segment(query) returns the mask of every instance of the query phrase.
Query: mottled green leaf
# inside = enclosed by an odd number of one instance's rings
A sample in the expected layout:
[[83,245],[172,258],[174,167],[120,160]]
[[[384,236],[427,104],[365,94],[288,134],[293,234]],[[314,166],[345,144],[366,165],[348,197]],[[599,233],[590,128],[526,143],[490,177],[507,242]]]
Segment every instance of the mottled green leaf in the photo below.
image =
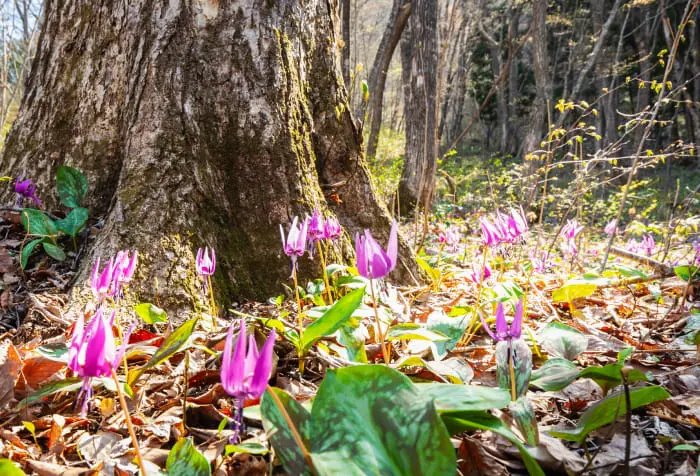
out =
[[44,241],[44,237],[39,239],[36,239],[23,246],[21,253],[21,261],[20,259],[21,268],[25,270],[29,258],[36,246]]
[[26,397],[18,403],[17,408],[33,404],[42,400],[43,398],[59,392],[65,391],[66,392],[77,390],[82,386],[83,380],[84,379],[75,377],[76,378],[69,378],[48,384],[44,386],[39,390]]
[[63,261],[66,257],[65,253],[62,249],[55,245],[49,242],[45,241],[42,244],[44,251],[51,257],[59,261]]
[[56,228],[60,231],[72,237],[77,236],[80,231],[84,228],[89,216],[89,211],[85,208],[79,207],[73,209],[66,217],[55,222]]
[[334,333],[350,318],[361,303],[364,296],[365,288],[360,288],[351,292],[339,300],[319,318],[306,328],[303,333],[301,346],[303,351],[307,350],[317,341],[323,337]]
[[57,232],[54,222],[40,210],[32,209],[25,209],[22,210],[21,221],[25,229],[29,235],[40,236],[55,236]]
[[136,313],[136,314],[144,320],[148,324],[152,324],[167,321],[167,316],[166,312],[162,309],[150,303],[141,303],[133,307]]
[[72,167],[66,166],[61,166],[57,168],[56,177],[56,184],[57,190],[61,203],[66,206],[72,208],[79,207],[82,200],[86,197],[88,190],[88,184],[87,179],[82,172]]
[[426,383],[422,384],[416,384],[419,393],[427,397],[432,398],[438,412],[442,415],[453,412],[478,411],[482,410],[499,409],[508,406],[511,400],[509,392],[502,389],[483,386],[446,384],[438,383]]
[[196,448],[191,437],[179,439],[172,448],[168,456],[166,463],[166,469],[169,476],[207,476],[211,475],[211,468],[209,463],[202,453]]
[[529,384],[546,391],[558,391],[564,388],[577,378],[580,370],[575,363],[563,358],[548,359],[539,369],[533,371]]
[[569,360],[573,360],[582,352],[586,350],[588,343],[588,338],[579,331],[559,322],[550,322],[539,334],[539,339],[541,346],[554,356],[564,358]]
[[519,398],[515,401],[510,403],[508,408],[513,419],[520,432],[523,436],[526,444],[530,446],[537,446],[539,439],[539,433],[536,415],[529,400],[524,396]]
[[681,279],[687,282],[693,277],[693,282],[700,281],[700,271],[698,267],[692,266],[683,265],[674,267],[674,273]]
[[[516,397],[524,396],[527,391],[530,380],[532,369],[532,353],[527,344],[520,339],[510,341],[501,341],[497,343],[495,352],[498,382],[500,388],[512,392],[511,387],[511,367],[514,368]],[[513,353],[513,361],[511,362],[510,355],[511,349]]]
[[[618,392],[603,399],[589,407],[582,415],[575,429],[549,430],[550,435],[566,440],[581,443],[591,431],[614,422],[616,418],[623,416],[626,412],[626,403],[624,393]],[[635,409],[670,397],[669,393],[663,388],[659,386],[650,386],[630,391],[631,408]]]
[[555,302],[571,302],[575,299],[589,296],[593,294],[597,288],[597,285],[583,280],[571,280],[563,285],[562,287],[553,291],[552,296],[552,300]]
[[433,342],[443,342],[449,340],[448,337],[436,332],[431,331],[417,324],[411,323],[404,323],[395,325],[389,328],[386,335],[387,340],[391,341],[410,340],[425,340]]

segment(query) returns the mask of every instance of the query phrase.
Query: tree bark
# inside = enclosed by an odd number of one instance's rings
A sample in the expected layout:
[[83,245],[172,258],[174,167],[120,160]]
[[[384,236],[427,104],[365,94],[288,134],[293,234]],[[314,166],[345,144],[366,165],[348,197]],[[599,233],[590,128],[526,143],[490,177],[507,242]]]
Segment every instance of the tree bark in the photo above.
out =
[[437,23],[438,11],[437,0],[414,0],[407,34],[401,44],[406,125],[406,150],[399,188],[399,194],[402,214],[407,215],[416,208],[428,208],[431,203],[434,189],[438,151],[437,146],[438,94],[437,79],[438,52]]
[[[65,163],[85,171],[90,183],[89,205],[93,216],[105,216],[105,224],[81,269],[84,278],[98,256],[105,258],[121,248],[139,248],[141,258],[135,288],[145,297],[152,296],[156,278],[161,307],[182,309],[197,300],[197,282],[193,270],[193,250],[206,244],[217,249],[216,288],[224,304],[236,298],[265,298],[279,291],[289,276],[289,260],[282,252],[278,227],[318,206],[329,215],[336,214],[348,232],[335,249],[335,256],[352,257],[349,236],[367,227],[386,241],[391,220],[385,207],[376,201],[361,152],[361,136],[355,127],[337,63],[336,1],[320,0],[265,2],[249,0],[235,2],[118,0],[107,2],[48,0],[42,30],[19,115],[9,135],[1,160],[3,169],[19,173],[23,170],[38,184],[48,207],[55,207],[58,201],[49,195],[57,166]],[[401,243],[402,263],[394,276],[403,279],[414,270],[408,247]],[[307,275],[318,264],[303,259],[299,269]]]
[[342,25],[341,30],[343,43],[341,61],[342,76],[343,76],[345,87],[349,89],[350,83],[350,47],[351,25],[351,4],[350,0],[341,0]]
[[393,5],[386,28],[380,42],[370,74],[368,86],[370,93],[370,101],[369,110],[370,132],[367,147],[367,158],[375,158],[378,142],[378,137],[381,129],[383,108],[383,99],[387,73],[395,50],[411,14],[411,0],[394,0]]

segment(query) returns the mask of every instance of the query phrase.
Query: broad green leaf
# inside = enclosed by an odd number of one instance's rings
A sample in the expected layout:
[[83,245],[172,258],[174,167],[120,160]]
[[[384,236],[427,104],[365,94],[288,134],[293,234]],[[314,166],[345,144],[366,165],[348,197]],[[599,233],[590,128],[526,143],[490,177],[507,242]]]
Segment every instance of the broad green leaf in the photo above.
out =
[[[549,433],[553,436],[569,441],[580,443],[584,440],[589,433],[596,429],[614,422],[616,418],[623,416],[626,412],[626,405],[624,393],[620,392],[609,396],[595,403],[583,413],[577,426],[573,429],[550,430]],[[647,405],[654,402],[664,400],[671,396],[663,387],[657,386],[650,386],[630,391],[631,408],[634,409]]]
[[633,278],[648,279],[648,275],[644,271],[624,265],[620,264],[613,264],[612,268],[619,272],[623,276]]
[[180,438],[171,449],[166,462],[166,469],[169,476],[211,476],[211,468],[209,463],[205,457],[195,446],[191,437]]
[[287,419],[269,392],[273,391],[282,404],[287,414],[308,452],[310,448],[310,415],[305,408],[298,403],[282,390],[274,387],[268,387],[262,398],[260,406],[263,418],[263,425],[277,456],[278,456],[287,473],[296,475],[311,474],[310,469],[289,426]]
[[524,296],[524,292],[520,286],[516,282],[512,281],[507,282],[499,283],[493,287],[493,291],[494,291],[496,295],[496,299],[501,302],[507,301],[513,299],[517,300]]
[[693,282],[700,281],[700,269],[695,266],[690,266],[684,265],[682,266],[678,266],[674,267],[674,272],[678,277],[684,281],[688,282],[692,275]]
[[441,270],[434,268],[425,260],[417,256],[416,255],[415,259],[420,268],[424,270],[430,277],[433,282],[438,281],[441,275]]
[[694,446],[696,445],[684,444],[680,444],[675,446],[670,450],[673,451],[695,451],[700,450],[700,447]]
[[573,360],[582,352],[586,350],[588,343],[588,338],[579,331],[559,322],[550,322],[539,334],[540,345],[553,355],[557,357]]
[[[623,367],[622,363],[616,363],[612,364],[608,364],[602,367],[595,366],[586,368],[579,373],[579,378],[589,378],[595,381],[601,388],[605,396],[613,388],[622,384],[621,372]],[[628,372],[627,377],[628,383],[633,383],[639,381],[648,381],[647,376],[639,370],[634,369]]]
[[512,442],[519,450],[525,466],[531,476],[544,476],[545,474],[542,469],[517,436],[498,418],[484,411],[477,411],[473,412],[465,412],[453,414],[447,414],[443,415],[443,420],[451,434],[455,434],[470,430],[478,430],[491,431],[500,435]]
[[415,386],[421,395],[432,398],[438,413],[442,415],[457,412],[489,410],[494,409],[500,409],[508,406],[511,401],[509,392],[502,389],[484,386],[462,385],[435,383],[416,384]]
[[511,402],[508,408],[513,419],[520,432],[523,436],[526,444],[533,447],[538,445],[539,441],[539,431],[536,416],[530,402],[526,397],[522,396],[514,402]]
[[[495,352],[497,371],[497,376],[499,387],[512,393],[511,374],[511,366],[514,370],[515,382],[515,391],[516,397],[524,396],[527,391],[530,380],[532,369],[532,354],[527,344],[520,338],[509,343],[508,341],[501,341],[496,344],[496,352]],[[510,355],[511,349],[514,356],[513,362],[511,362]]]
[[42,244],[44,251],[51,257],[58,261],[63,261],[66,257],[65,253],[62,249],[55,245],[49,242],[45,241]]
[[40,401],[45,397],[52,395],[59,392],[68,392],[78,390],[82,385],[84,379],[75,377],[51,383],[44,386],[39,390],[31,394],[19,402],[17,406],[18,409],[35,403]]
[[68,363],[68,346],[64,343],[56,343],[52,344],[47,344],[39,347],[35,350],[43,356],[49,359],[54,361]]
[[265,446],[260,443],[254,442],[243,442],[236,445],[225,445],[225,456],[229,456],[235,453],[242,453],[258,455],[264,455],[269,453],[269,449]]
[[630,355],[631,356],[633,352],[634,354],[635,348],[633,347],[626,347],[619,351],[617,359],[618,359],[618,363],[624,363]]
[[456,358],[452,358],[441,361],[426,361],[418,356],[414,355],[405,357],[399,360],[395,365],[397,369],[418,367],[423,368],[439,376],[445,377],[453,384],[461,385],[467,383],[472,380],[474,376],[474,372],[467,362],[462,359]]
[[54,222],[40,210],[26,208],[22,210],[21,221],[25,229],[29,235],[40,236],[55,236],[57,232]]
[[66,166],[61,166],[57,168],[56,177],[56,184],[57,190],[61,203],[66,206],[71,208],[75,208],[79,207],[82,200],[86,197],[88,190],[88,184],[87,179],[82,172],[72,167]]
[[319,318],[305,329],[302,338],[302,351],[308,350],[314,343],[323,337],[334,333],[349,319],[361,303],[365,292],[364,287],[351,292],[339,300]]
[[24,471],[17,466],[12,460],[4,458],[0,459],[0,474],[4,476],[25,476]]
[[339,272],[347,270],[347,266],[345,265],[333,263],[329,264],[326,268],[326,272],[329,277]]
[[182,349],[188,342],[198,319],[194,318],[185,322],[166,338],[157,351],[153,355],[149,361],[141,368],[129,371],[128,381],[129,387],[133,385],[144,371],[158,365]]
[[23,247],[21,253],[21,261],[20,259],[21,268],[24,269],[26,268],[29,258],[34,249],[38,244],[43,242],[45,238],[39,238],[41,239],[36,239],[30,242]]
[[569,302],[569,303],[578,298],[587,297],[593,294],[597,288],[597,285],[583,280],[571,280],[563,285],[562,287],[553,291],[552,298],[554,302]]
[[[463,335],[472,318],[471,309],[469,307],[469,314],[463,314],[453,317],[452,312],[448,315],[441,310],[436,310],[429,315],[426,324],[426,329],[447,336],[448,340],[442,341],[435,341],[433,345],[434,358],[439,360],[445,357],[449,351],[455,348]],[[452,311],[456,310],[453,306]]]
[[72,237],[77,236],[80,231],[84,228],[89,216],[89,211],[85,208],[79,207],[74,209],[64,218],[56,221],[55,225],[58,230]]
[[436,410],[431,398],[420,393],[407,377],[392,369],[379,365],[359,365],[351,367],[328,371],[317,393],[311,413],[312,457],[319,473],[352,475],[357,474],[379,474],[412,475],[421,474],[450,475],[456,473],[456,458],[447,431]]
[[418,324],[410,323],[404,323],[402,324],[398,324],[389,328],[386,335],[387,340],[391,341],[410,340],[425,340],[433,342],[443,342],[449,340],[449,338],[439,333],[434,332],[422,327]]
[[141,303],[133,307],[136,313],[136,314],[144,320],[147,324],[151,324],[165,322],[167,321],[167,317],[166,312],[162,309],[150,303]]
[[35,425],[31,422],[27,421],[23,421],[22,423],[25,429],[27,429],[34,437],[35,435],[36,430]]
[[548,359],[539,369],[533,371],[529,384],[546,391],[557,391],[561,390],[567,386],[577,378],[580,370],[573,362],[563,358]]
[[345,325],[339,329],[338,336],[338,342],[344,347],[347,354],[347,359],[352,362],[363,363],[368,363],[365,346],[364,338],[359,328],[359,326],[354,328],[349,325]]

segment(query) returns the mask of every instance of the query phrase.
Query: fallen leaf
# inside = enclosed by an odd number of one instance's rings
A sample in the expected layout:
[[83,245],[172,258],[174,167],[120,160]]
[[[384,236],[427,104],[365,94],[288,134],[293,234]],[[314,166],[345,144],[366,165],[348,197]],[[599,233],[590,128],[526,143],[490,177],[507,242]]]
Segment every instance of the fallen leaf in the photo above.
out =
[[14,399],[14,388],[22,365],[22,361],[14,345],[8,340],[4,340],[0,345],[0,375],[2,375],[2,379],[0,379],[0,407]]

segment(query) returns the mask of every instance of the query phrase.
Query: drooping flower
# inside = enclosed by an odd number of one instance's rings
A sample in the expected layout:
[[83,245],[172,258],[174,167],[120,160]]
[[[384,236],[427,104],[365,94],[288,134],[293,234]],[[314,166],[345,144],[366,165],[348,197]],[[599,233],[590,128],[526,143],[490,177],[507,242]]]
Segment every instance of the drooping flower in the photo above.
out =
[[648,256],[650,256],[654,253],[656,246],[655,240],[651,234],[645,234],[642,238],[639,248]]
[[564,251],[572,255],[578,255],[578,249],[576,243],[576,236],[583,230],[583,226],[578,223],[576,219],[570,219],[562,229],[562,235],[564,239],[564,242],[562,247]]
[[199,248],[196,259],[196,268],[197,274],[204,278],[205,277],[213,275],[215,271],[216,265],[216,258],[215,251],[212,247],[211,252],[211,256],[210,256],[208,247],[203,248]]
[[306,242],[308,227],[308,221],[304,220],[301,224],[298,225],[298,217],[294,217],[292,224],[286,238],[282,225],[280,225],[280,230],[284,252],[286,255],[291,257],[293,266],[295,266],[297,258],[304,255],[306,248]]
[[312,241],[316,242],[321,240],[325,238],[324,227],[324,219],[318,208],[315,208],[313,213],[308,223],[308,235]]
[[253,334],[247,340],[246,335],[245,323],[241,321],[239,334],[234,351],[233,346],[233,325],[229,329],[225,344],[220,375],[222,386],[228,394],[240,400],[259,398],[264,392],[271,374],[273,349],[276,337],[275,329],[271,331],[260,352],[259,353]]
[[365,229],[363,236],[356,234],[355,241],[357,264],[357,268],[360,275],[369,279],[381,279],[390,273],[396,265],[398,250],[398,226],[395,221],[392,226],[386,252],[372,236],[369,230]]
[[330,217],[325,220],[324,227],[324,238],[330,240],[334,240],[340,237],[342,232],[342,229],[337,219],[333,218],[334,217]]
[[17,195],[17,207],[20,207],[24,198],[29,198],[35,202],[37,206],[42,206],[41,200],[37,197],[35,193],[36,189],[36,184],[32,184],[32,181],[29,179],[22,180],[18,177],[15,184],[15,191]]
[[124,354],[133,325],[124,335],[121,347],[117,349],[114,335],[112,329],[115,317],[115,311],[108,319],[104,314],[101,306],[86,327],[82,314],[76,323],[68,354],[68,367],[77,375],[83,378],[83,385],[79,393],[77,402],[82,402],[81,409],[82,415],[86,413],[88,403],[92,396],[91,378],[110,376],[113,370],[117,368]]
[[91,273],[91,288],[94,295],[100,303],[110,292],[110,288],[112,285],[113,275],[115,270],[114,267],[114,259],[110,257],[110,259],[100,274],[99,268],[100,266],[100,258],[98,257]]
[[615,234],[619,231],[617,223],[617,219],[613,219],[605,226],[604,230],[606,234],[610,236]]
[[487,219],[482,217],[480,220],[480,225],[482,237],[482,241],[485,246],[492,247],[498,245],[502,240],[502,236],[498,228]]
[[521,237],[522,235],[526,233],[529,229],[526,216],[521,206],[520,209],[516,210],[511,208],[511,213],[509,221],[509,228],[515,236],[517,238]]
[[449,227],[444,231],[439,233],[438,238],[439,242],[449,246],[453,248],[458,245],[461,239],[461,236],[458,230],[453,228]]
[[124,284],[130,282],[134,273],[138,255],[138,251],[134,251],[132,255],[129,250],[120,250],[114,259],[112,274],[112,281],[109,290],[107,294],[111,297],[117,296],[121,296],[121,291]]
[[474,263],[472,267],[472,271],[468,275],[469,279],[476,284],[478,284],[489,278],[492,274],[490,269],[488,265],[482,267],[480,264]]
[[514,318],[510,326],[507,323],[505,316],[503,305],[501,302],[498,303],[496,313],[495,334],[491,329],[482,316],[480,316],[482,325],[489,335],[497,342],[512,339],[520,339],[522,329],[523,307],[522,297],[516,306]]

